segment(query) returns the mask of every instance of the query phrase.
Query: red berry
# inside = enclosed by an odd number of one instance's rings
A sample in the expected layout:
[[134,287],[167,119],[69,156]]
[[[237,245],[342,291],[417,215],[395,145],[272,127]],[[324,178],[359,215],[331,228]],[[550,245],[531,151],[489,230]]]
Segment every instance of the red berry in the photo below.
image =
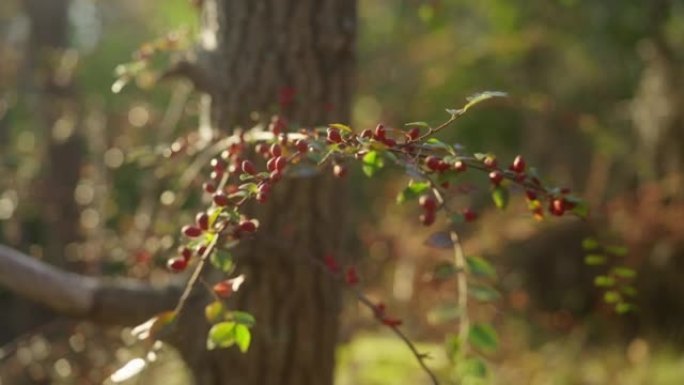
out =
[[395,147],[396,145],[396,141],[394,139],[390,138],[385,138],[381,141],[384,143],[389,147]]
[[424,213],[419,216],[421,223],[425,226],[429,226],[433,224],[435,220],[435,212],[433,211],[425,211]]
[[378,124],[375,129],[374,134],[374,138],[378,140],[384,140],[386,137],[386,130],[383,124]]
[[373,134],[371,130],[370,129],[366,129],[361,132],[360,137],[367,139],[371,139],[373,136]]
[[187,225],[182,228],[182,233],[186,236],[190,238],[194,238],[200,236],[203,232],[200,228],[188,225]]
[[524,159],[521,155],[517,155],[519,156],[516,156],[511,166],[511,170],[517,173],[521,173],[525,171],[526,165],[526,163]]
[[252,175],[256,174],[256,170],[253,163],[252,162],[248,160],[244,160],[241,164],[241,168],[243,172],[248,174]]
[[226,195],[222,192],[217,192],[217,193],[213,195],[213,202],[218,206],[223,207],[228,205],[229,203],[229,199],[227,195]]
[[477,219],[477,215],[475,212],[468,208],[465,208],[462,213],[465,221],[468,222],[472,222],[476,220]]
[[179,250],[179,252],[183,258],[187,261],[188,260],[192,257],[192,251],[187,247],[180,247]]
[[359,280],[356,268],[353,266],[351,266],[346,269],[345,276],[345,280],[346,284],[352,286],[358,283]]
[[226,280],[219,282],[213,286],[212,290],[218,297],[223,298],[228,298],[233,292],[232,284],[227,280]]
[[527,199],[531,201],[536,200],[538,196],[536,192],[532,190],[526,190],[525,194],[526,194]]
[[202,257],[203,257],[207,249],[207,246],[205,245],[201,245],[197,248],[196,252],[197,256]]
[[549,210],[553,215],[558,216],[562,216],[565,212],[566,208],[565,201],[561,198],[557,198],[555,199],[551,200]]
[[459,160],[454,163],[454,167],[455,171],[459,172],[463,172],[467,170],[467,164],[464,162],[460,160]]
[[266,203],[268,199],[268,193],[262,192],[258,192],[255,199],[259,203]]
[[222,170],[213,170],[210,174],[210,179],[217,181],[221,179],[223,177],[224,171]]
[[338,130],[334,128],[328,128],[327,131],[327,140],[332,143],[340,143],[342,140],[339,130]]
[[347,168],[343,165],[339,164],[335,164],[333,167],[333,172],[334,176],[338,178],[342,178],[346,176],[347,172]]
[[439,172],[443,172],[449,170],[450,166],[450,165],[442,160],[440,160],[438,166],[438,170]]
[[441,159],[438,158],[434,156],[429,156],[425,158],[425,165],[431,170],[435,171],[439,169],[440,167]]
[[239,226],[239,230],[243,232],[250,233],[254,233],[257,229],[258,226],[256,221],[252,220],[244,220],[240,222]]
[[224,171],[225,167],[225,162],[222,160],[218,158],[213,158],[210,162],[210,166],[216,171]]
[[282,148],[277,143],[273,143],[270,148],[270,153],[273,157],[277,157],[281,156],[282,152]]
[[268,152],[268,148],[266,144],[259,142],[261,143],[257,143],[254,148],[256,153],[261,154],[265,154]]
[[270,173],[269,180],[272,182],[270,183],[275,183],[279,181],[282,177],[282,173],[278,171],[273,171]]
[[420,135],[420,129],[417,127],[412,127],[407,133],[407,137],[412,141],[414,141],[418,139]]
[[324,263],[330,272],[336,273],[340,271],[340,267],[336,259],[332,255],[328,254],[324,256]]
[[185,270],[188,264],[188,262],[185,258],[181,257],[176,257],[169,259],[167,262],[167,268],[173,272],[180,272]]
[[419,204],[424,210],[429,211],[433,211],[436,209],[437,205],[435,200],[432,196],[428,195],[421,195],[419,199]]
[[516,173],[515,178],[514,176],[515,181],[519,183],[523,183],[527,178],[527,177],[526,173],[522,172],[520,173]]
[[489,178],[492,184],[496,186],[498,186],[501,182],[503,180],[503,176],[502,172],[498,170],[493,171],[489,173]]
[[287,163],[287,160],[282,156],[277,156],[279,157],[275,158],[275,162],[274,167],[275,165],[275,171],[282,171],[285,167]]
[[308,144],[305,140],[301,139],[300,139],[295,142],[296,149],[297,148],[298,153],[304,154],[308,152]]
[[276,170],[276,168],[275,164],[276,158],[272,158],[268,160],[266,164],[267,168],[268,171],[271,172]]
[[213,184],[208,182],[204,182],[202,187],[205,192],[212,194],[216,191],[216,186]]
[[496,158],[492,156],[486,156],[483,161],[484,165],[488,167],[489,168],[496,168],[498,163],[497,162]]
[[200,229],[205,231],[208,230],[209,224],[209,216],[205,213],[198,213],[196,216],[196,223]]

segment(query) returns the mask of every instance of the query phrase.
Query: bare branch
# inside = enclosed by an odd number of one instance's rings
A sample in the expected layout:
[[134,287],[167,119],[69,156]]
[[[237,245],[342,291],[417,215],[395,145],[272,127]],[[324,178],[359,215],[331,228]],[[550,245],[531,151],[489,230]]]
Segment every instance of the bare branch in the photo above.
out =
[[135,280],[122,278],[112,279],[84,276],[59,269],[9,247],[0,244],[0,284],[21,296],[43,304],[61,314],[100,322],[129,325],[138,323],[164,310],[171,310],[179,298],[179,289],[171,286],[159,288]]

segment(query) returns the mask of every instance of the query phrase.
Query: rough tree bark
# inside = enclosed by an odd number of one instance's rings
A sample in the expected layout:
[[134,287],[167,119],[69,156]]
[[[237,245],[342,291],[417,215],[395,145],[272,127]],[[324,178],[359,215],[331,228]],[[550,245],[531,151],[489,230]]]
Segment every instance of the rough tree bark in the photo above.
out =
[[[342,204],[339,184],[326,176],[288,181],[277,186],[267,207],[255,210],[261,224],[258,239],[249,242],[241,253],[241,266],[248,279],[234,305],[251,312],[257,319],[250,351],[245,356],[233,350],[206,352],[205,338],[208,328],[201,308],[207,299],[196,298],[183,313],[179,322],[182,330],[190,331],[171,341],[179,350],[195,375],[197,385],[214,384],[268,385],[272,384],[323,385],[332,383],[338,325],[337,316],[341,290],[307,260],[338,250],[342,238],[341,225]],[[347,0],[304,1],[298,0],[204,0],[202,7],[202,48],[208,60],[212,87],[209,91],[211,101],[209,110],[211,126],[219,131],[231,130],[238,125],[248,127],[259,121],[267,120],[278,105],[283,93],[294,91],[294,99],[282,112],[288,120],[306,127],[339,121],[348,122],[353,80],[356,9],[355,1]]]
[[[310,261],[338,251],[342,240],[343,186],[327,176],[282,181],[274,190],[269,203],[251,209],[262,225],[257,239],[246,242],[238,253],[240,270],[249,278],[235,297],[234,308],[251,312],[257,320],[250,350],[244,355],[233,349],[209,352],[205,348],[208,326],[203,309],[210,299],[205,289],[200,284],[189,298],[168,341],[179,350],[194,375],[197,385],[267,385],[271,384],[324,385],[333,383],[334,357],[337,336],[340,289]],[[207,121],[212,130],[230,131],[239,125],[247,127],[269,118],[285,92],[295,92],[294,99],[279,113],[302,127],[349,120],[353,80],[356,3],[351,0],[203,0],[202,5],[202,48],[199,57],[208,96]],[[179,296],[174,288],[158,289],[135,282],[88,278],[56,269],[12,249],[0,246],[0,283],[18,293],[71,316],[131,325],[173,306]],[[44,290],[39,290],[30,283],[44,281]]]

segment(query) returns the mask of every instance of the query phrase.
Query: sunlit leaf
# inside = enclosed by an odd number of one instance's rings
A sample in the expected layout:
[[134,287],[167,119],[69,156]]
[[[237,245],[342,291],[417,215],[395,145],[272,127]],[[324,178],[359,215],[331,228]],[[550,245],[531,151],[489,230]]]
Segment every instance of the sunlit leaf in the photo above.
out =
[[422,182],[410,181],[407,187],[399,193],[396,200],[400,204],[405,202],[409,200],[415,199],[424,193],[430,190],[430,182]]
[[619,292],[611,290],[604,293],[604,301],[607,303],[616,303],[621,302],[622,298]]
[[471,285],[468,290],[469,295],[475,299],[481,302],[489,302],[499,300],[501,297],[500,293],[493,288],[489,286],[483,285]]
[[362,169],[365,175],[371,177],[384,166],[384,161],[381,155],[376,151],[369,151],[363,158],[363,164]]
[[600,276],[595,277],[594,282],[595,285],[599,287],[610,287],[614,285],[615,283],[615,279],[611,277],[607,276],[600,275]]
[[235,337],[235,341],[239,348],[242,353],[246,352],[250,346],[251,338],[251,333],[247,326],[240,324],[236,324],[234,331]]
[[205,307],[205,317],[209,323],[215,323],[220,320],[224,318],[224,315],[226,310],[224,306],[221,301],[214,301]]
[[584,260],[585,264],[592,266],[602,265],[605,264],[607,259],[604,255],[596,254],[588,254],[590,255],[586,255]]
[[339,123],[332,123],[334,124],[329,124],[330,127],[335,128],[345,133],[352,133],[353,131],[349,126]]
[[613,273],[618,276],[624,278],[634,278],[636,275],[636,271],[630,268],[622,266],[618,266],[620,267],[614,267],[612,270]]
[[599,242],[594,238],[589,237],[582,240],[582,248],[587,251],[589,251],[596,250],[599,246]]
[[207,349],[212,350],[216,348],[226,348],[232,346],[236,341],[236,335],[235,331],[237,324],[231,321],[227,321],[213,325],[208,334],[207,341]]
[[428,128],[430,127],[428,123],[421,121],[416,121],[418,122],[414,122],[406,123],[405,126],[414,126]]
[[496,278],[496,272],[493,266],[486,260],[480,257],[476,256],[468,256],[466,258],[468,269],[472,274],[483,277],[490,278]]
[[484,91],[467,97],[468,103],[462,108],[463,112],[464,112],[478,104],[490,99],[500,97],[507,97],[508,95],[507,93],[499,91]]
[[495,205],[498,209],[503,210],[507,207],[509,200],[509,194],[508,189],[502,186],[496,186],[492,191],[491,195],[493,201]]
[[604,248],[606,252],[616,256],[622,257],[626,256],[628,252],[628,248],[624,246],[621,246],[613,245],[611,246],[605,246]]
[[497,349],[499,344],[498,336],[495,329],[491,325],[482,323],[477,323],[472,326],[469,331],[469,342],[476,348],[481,349],[487,351],[492,351]]
[[114,372],[109,378],[110,381],[114,383],[119,383],[124,382],[141,373],[147,365],[147,361],[142,358],[134,358],[126,363],[126,364]]
[[464,378],[473,378],[482,379],[487,376],[487,367],[485,363],[482,359],[475,357],[469,357],[464,360],[459,366],[459,374]]

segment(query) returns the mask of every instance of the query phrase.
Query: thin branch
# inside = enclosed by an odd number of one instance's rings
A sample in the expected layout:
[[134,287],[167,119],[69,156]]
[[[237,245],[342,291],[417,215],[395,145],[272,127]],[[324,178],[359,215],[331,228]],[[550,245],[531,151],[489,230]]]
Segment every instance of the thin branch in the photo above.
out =
[[454,230],[449,233],[453,244],[454,262],[457,272],[456,276],[458,288],[458,307],[460,310],[460,319],[458,333],[459,342],[463,348],[459,349],[459,355],[461,358],[465,355],[470,325],[470,321],[468,315],[468,290],[467,277],[468,273],[466,260],[458,235]]
[[[425,361],[427,354],[419,352],[416,346],[400,328],[396,325],[385,325],[388,327],[401,339],[410,350],[423,370],[430,378],[433,385],[440,385],[439,381],[434,373],[427,365]],[[355,287],[343,285],[354,294],[358,301],[369,309],[372,313],[377,315],[377,305],[370,300],[362,291]],[[313,258],[309,258],[310,261],[330,276],[334,278],[336,282],[340,283],[340,279],[339,275],[329,270],[329,269],[321,260]]]

